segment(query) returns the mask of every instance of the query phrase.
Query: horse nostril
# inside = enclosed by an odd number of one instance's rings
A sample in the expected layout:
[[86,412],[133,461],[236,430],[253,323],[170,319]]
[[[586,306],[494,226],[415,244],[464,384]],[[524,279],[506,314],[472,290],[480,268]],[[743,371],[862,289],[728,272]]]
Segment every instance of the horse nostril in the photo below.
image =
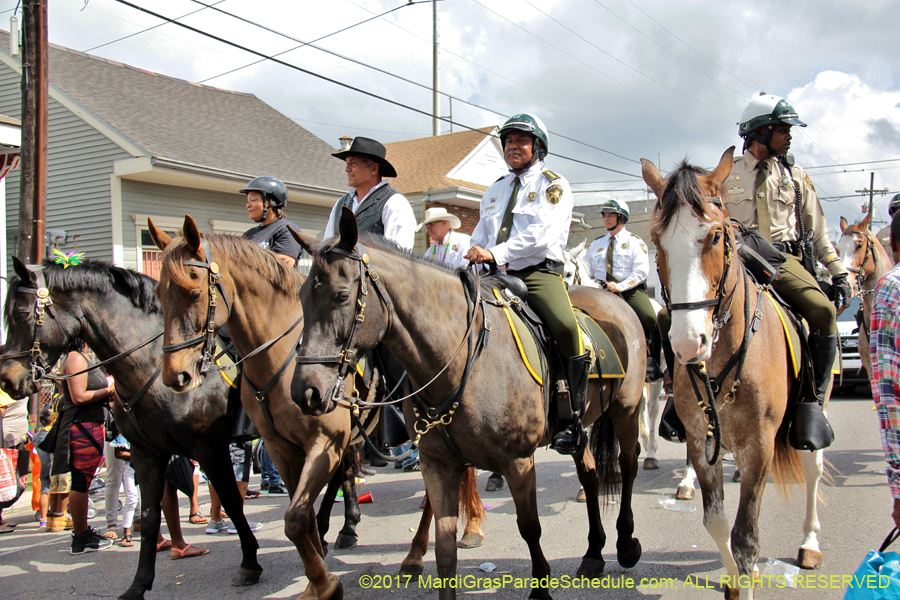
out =
[[707,344],[708,337],[705,333],[701,333],[700,336],[700,343],[701,347],[705,347]]
[[186,387],[190,381],[190,376],[187,372],[182,372],[177,375],[178,387]]

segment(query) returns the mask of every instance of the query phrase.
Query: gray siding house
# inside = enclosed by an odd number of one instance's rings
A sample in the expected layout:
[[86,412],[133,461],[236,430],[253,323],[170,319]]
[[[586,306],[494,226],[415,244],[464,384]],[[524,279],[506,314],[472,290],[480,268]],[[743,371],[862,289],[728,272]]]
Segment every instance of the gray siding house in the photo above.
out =
[[[278,177],[287,184],[290,196],[286,215],[307,233],[318,234],[325,227],[332,204],[346,191],[347,181],[340,162],[329,156],[335,149],[252,95],[183,81],[51,44],[49,63],[50,80],[47,215],[48,244],[70,253],[76,247],[91,259],[105,260],[155,276],[159,257],[147,233],[147,217],[169,232],[180,229],[185,213],[192,215],[202,230],[240,234],[254,225],[247,217],[244,198],[236,193],[252,178],[263,174]],[[8,53],[8,34],[0,31],[0,113],[20,119],[21,62]],[[17,168],[7,175],[6,219],[9,248],[16,248],[20,172]]]

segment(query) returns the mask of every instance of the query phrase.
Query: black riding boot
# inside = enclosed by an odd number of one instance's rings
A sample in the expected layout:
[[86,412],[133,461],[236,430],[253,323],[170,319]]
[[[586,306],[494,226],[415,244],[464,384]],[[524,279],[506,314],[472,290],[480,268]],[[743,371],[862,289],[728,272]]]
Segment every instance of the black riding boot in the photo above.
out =
[[573,455],[582,450],[587,440],[587,437],[581,422],[585,407],[588,378],[591,364],[590,353],[586,353],[566,359],[566,371],[568,376],[571,422],[555,435],[550,447],[561,454]]
[[656,381],[663,377],[663,373],[660,367],[661,336],[658,328],[651,332],[650,340],[648,340],[648,350],[649,354],[647,362],[646,382]]
[[796,450],[818,450],[830,446],[834,439],[834,433],[822,409],[827,389],[831,379],[831,370],[836,356],[838,336],[811,334],[808,339],[812,362],[815,392],[815,398],[811,400],[802,399],[797,404],[789,432],[789,442]]

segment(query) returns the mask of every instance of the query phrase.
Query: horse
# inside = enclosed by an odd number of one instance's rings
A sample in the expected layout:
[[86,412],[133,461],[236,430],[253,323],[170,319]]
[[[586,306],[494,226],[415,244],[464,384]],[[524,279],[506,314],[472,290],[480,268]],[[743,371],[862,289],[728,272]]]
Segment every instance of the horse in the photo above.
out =
[[[205,379],[201,370],[204,352],[192,339],[200,325],[202,333],[226,326],[238,352],[245,358],[241,390],[243,406],[265,440],[266,448],[291,493],[291,502],[285,514],[285,535],[297,546],[310,585],[300,598],[341,600],[344,587],[325,565],[323,542],[316,531],[327,527],[327,511],[323,503],[317,523],[313,504],[324,485],[331,480],[351,439],[351,412],[344,410],[313,417],[303,414],[290,396],[290,383],[299,331],[290,332],[302,322],[303,311],[296,297],[305,278],[282,263],[272,253],[241,237],[200,233],[195,221],[186,215],[182,235],[173,239],[149,221],[151,237],[164,254],[157,291],[163,308],[167,351],[163,361],[163,382],[178,392],[193,388]],[[428,546],[429,520],[423,518],[406,560],[420,564]],[[465,493],[467,513],[476,514],[482,508],[473,476]],[[335,547],[356,546],[356,534],[343,529]],[[472,535],[478,535],[480,519],[470,521]]]
[[[118,429],[130,441],[137,481],[141,491],[141,544],[137,571],[130,586],[120,599],[140,599],[153,586],[166,468],[173,453],[197,460],[214,486],[238,531],[243,561],[231,584],[241,586],[256,583],[263,569],[257,561],[258,544],[247,523],[240,494],[231,467],[228,447],[237,405],[236,399],[229,400],[229,383],[217,375],[185,395],[177,395],[157,381],[161,350],[162,314],[153,292],[156,282],[149,277],[105,263],[86,261],[69,269],[46,259],[35,272],[13,257],[16,276],[11,277],[4,311],[7,327],[6,354],[0,364],[0,386],[14,398],[40,392],[40,375],[58,360],[73,338],[81,338],[103,362],[132,349],[131,353],[114,360],[103,367],[115,378],[117,392],[112,407]],[[165,507],[172,544],[183,544],[176,503]]]
[[[410,435],[416,437],[428,497],[426,511],[433,511],[436,524],[435,554],[439,578],[449,583],[455,575],[457,559],[456,536],[459,480],[469,465],[504,475],[515,503],[519,532],[529,547],[536,586],[531,589],[530,598],[550,599],[547,581],[551,569],[541,549],[533,452],[547,443],[544,389],[526,369],[498,301],[484,299],[472,276],[419,257],[378,236],[360,235],[352,211],[342,210],[338,236],[324,242],[295,232],[294,236],[315,261],[299,294],[307,323],[292,380],[293,395],[307,414],[326,415],[347,402],[336,382],[345,361],[382,343],[406,369],[411,384],[417,388],[415,400],[406,396],[402,405]],[[621,504],[618,520],[617,560],[628,569],[639,561],[642,547],[633,535],[632,489],[637,470],[637,410],[646,367],[646,352],[639,320],[621,299],[578,286],[570,290],[571,303],[588,313],[603,327],[614,344],[626,370],[623,379],[591,379],[584,423],[592,428],[592,452],[584,451],[574,457],[578,476],[587,493],[589,522],[588,547],[577,574],[595,579],[603,573],[605,536],[600,520],[598,462],[602,473],[615,470],[616,457],[622,472]],[[455,589],[450,586],[440,588],[441,599],[455,598]]]
[[[803,538],[797,557],[801,568],[815,568],[823,561],[818,542],[819,524],[816,505],[818,485],[824,471],[822,452],[801,453],[789,446],[783,419],[788,406],[788,393],[795,381],[783,329],[774,302],[762,296],[761,288],[752,284],[735,249],[735,234],[721,203],[725,180],[732,171],[734,146],[724,152],[712,173],[684,162],[665,180],[650,160],[642,160],[643,179],[658,197],[650,233],[656,246],[661,285],[667,290],[672,321],[669,337],[678,362],[674,369],[674,394],[677,411],[685,425],[688,448],[700,482],[704,511],[703,523],[718,547],[728,575],[722,580],[727,598],[752,598],[755,565],[760,549],[758,515],[767,477],[771,474],[783,494],[789,485],[806,483],[806,513]],[[732,451],[741,474],[739,505],[734,525],[729,532],[724,506],[722,465],[716,441],[720,435],[721,445]],[[708,386],[705,398],[695,397],[694,379],[704,380],[722,374],[720,389],[729,391],[720,403]],[[742,366],[721,373],[734,355]],[[720,311],[726,304],[734,318],[727,319]]]
[[869,333],[874,290],[881,277],[891,269],[892,263],[883,246],[868,229],[871,215],[867,214],[860,223],[850,225],[843,216],[840,220],[841,237],[836,248],[845,267],[849,272],[848,279],[855,296],[861,297],[862,316],[858,336],[858,345],[861,361],[871,381],[871,362]]

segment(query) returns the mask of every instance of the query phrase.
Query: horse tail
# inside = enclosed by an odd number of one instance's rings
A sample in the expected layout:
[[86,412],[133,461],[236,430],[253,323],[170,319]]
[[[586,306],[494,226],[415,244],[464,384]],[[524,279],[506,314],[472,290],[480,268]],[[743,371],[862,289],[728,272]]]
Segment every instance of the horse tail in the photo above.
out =
[[795,490],[794,486],[805,486],[805,479],[802,467],[800,451],[792,447],[788,441],[788,427],[781,427],[776,434],[771,472],[776,491],[782,500],[789,500]]
[[589,441],[589,449],[594,458],[600,483],[600,495],[603,500],[617,497],[620,492],[621,479],[619,465],[619,444],[614,432],[612,420],[608,410],[591,426]]
[[485,515],[485,511],[477,488],[476,471],[474,467],[468,467],[462,477],[459,492],[460,518],[466,521],[473,519],[483,522]]

